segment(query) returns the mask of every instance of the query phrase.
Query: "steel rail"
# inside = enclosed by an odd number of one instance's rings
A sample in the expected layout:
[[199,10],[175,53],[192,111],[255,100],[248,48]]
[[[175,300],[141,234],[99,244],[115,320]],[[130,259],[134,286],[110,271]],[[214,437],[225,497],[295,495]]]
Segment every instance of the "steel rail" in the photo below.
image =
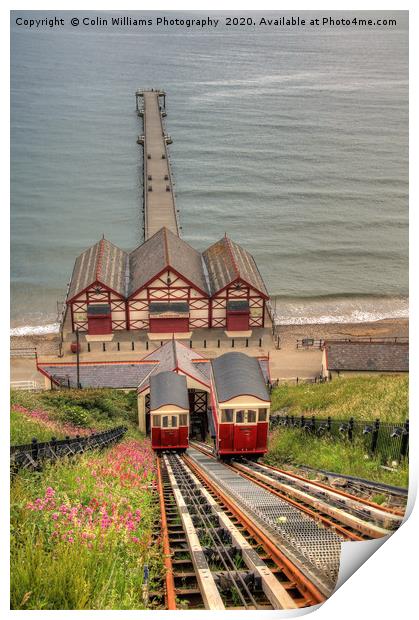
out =
[[[186,489],[188,497],[194,508],[201,518],[201,522],[204,526],[206,533],[212,541],[218,553],[219,559],[235,588],[244,607],[248,610],[249,606],[239,586],[238,581],[255,609],[261,608],[254,598],[243,578],[240,572],[236,568],[228,550],[210,519],[200,503],[196,499],[195,493],[197,485],[189,483],[187,479],[188,473],[181,469],[182,465],[178,456],[174,454],[169,465],[173,466],[173,461],[177,461],[178,469],[173,475],[180,475],[182,482],[182,492]],[[226,557],[230,565],[229,568]]]
[[[357,526],[355,519],[348,519],[342,510],[340,515],[336,510],[328,509],[324,502],[320,502],[309,496],[300,492],[296,492],[298,499],[292,499],[287,492],[282,492],[275,488],[275,480],[264,482],[255,475],[248,474],[241,471],[234,466],[230,467],[243,477],[257,484],[274,495],[282,499],[313,518],[320,521],[326,526],[333,529],[347,540],[360,541],[372,538],[378,538],[390,534],[391,530],[386,530],[372,526],[366,522]],[[315,508],[310,508],[310,504],[315,504]],[[356,531],[362,533],[363,535],[356,533]]]
[[219,610],[225,610],[224,604],[216,586],[213,575],[210,570],[190,513],[182,494],[178,486],[176,478],[166,454],[163,458],[168,473],[178,509],[183,525],[184,530],[187,535],[187,541],[198,582],[205,605],[206,609]]
[[300,591],[304,600],[303,606],[309,606],[324,602],[326,597],[311,581],[268,537],[237,505],[227,494],[216,485],[212,481],[203,469],[198,466],[191,458],[184,454],[183,459],[196,475],[214,494],[243,525],[252,536],[265,550],[281,571],[287,576],[289,580],[294,582]]
[[[325,525],[334,529],[342,535],[345,539],[349,540],[360,541],[365,539],[350,530],[349,530],[342,525],[322,515],[297,501],[292,499],[288,495],[281,493],[277,490],[257,479],[256,477],[252,477],[244,472],[236,469],[236,463],[233,465],[225,465],[236,471],[240,475],[249,480],[258,484],[263,488],[289,503],[298,509],[304,512],[309,516],[324,523]],[[201,451],[209,456],[214,456],[211,452],[200,448],[194,441],[194,447]]]
[[[404,511],[389,507],[379,505],[366,499],[336,488],[318,481],[310,480],[296,473],[281,469],[274,466],[263,463],[263,467],[276,471],[282,474],[301,481],[308,484],[322,488],[328,491],[331,491],[344,497],[373,508],[379,509],[380,511],[399,516],[404,516]],[[333,474],[334,477],[342,477],[338,474]],[[316,471],[322,472],[322,470],[313,470]],[[366,481],[362,481],[363,484],[366,484]]]
[[400,525],[401,521],[399,517],[380,510],[379,506],[365,508],[361,503],[355,500],[343,498],[332,489],[320,490],[308,481],[296,481],[291,477],[275,472],[269,475],[269,470],[263,465],[256,463],[245,464],[237,462],[233,464],[233,468],[249,475],[290,495],[335,519],[340,522],[369,536],[378,537],[390,533]]
[[271,571],[246,539],[233,523],[226,513],[220,510],[219,503],[215,500],[214,496],[210,494],[191,470],[189,470],[189,475],[195,486],[205,498],[213,513],[217,518],[220,525],[231,536],[234,546],[240,549],[244,561],[249,569],[260,577],[262,584],[262,588],[275,609],[286,609],[297,608],[297,604],[288,593],[285,587],[279,582]]
[[164,563],[166,571],[165,578],[165,590],[166,606],[168,610],[173,610],[177,609],[176,603],[175,584],[174,585],[173,571],[168,534],[167,521],[164,497],[162,477],[161,472],[160,460],[158,457],[157,462],[157,480],[160,506],[161,520],[161,526],[163,549],[164,559]]
[[[277,468],[250,461],[244,458],[243,462],[234,462],[227,466],[231,468],[245,478],[250,480],[301,510],[313,518],[319,519],[328,527],[332,527],[348,540],[361,540],[380,537],[390,534],[395,528],[390,526],[399,526],[401,521],[399,517],[388,511],[382,511],[379,505],[363,501],[355,496],[350,496],[325,485],[317,484],[300,476],[295,476]],[[365,520],[363,505],[367,505],[370,513],[374,513],[376,518],[382,523],[383,527],[376,525]],[[193,443],[195,447],[203,453],[215,459],[213,452],[200,444]],[[352,505],[333,506],[333,502],[340,504],[352,501]],[[320,498],[310,494],[310,489],[316,493],[324,495]],[[324,496],[327,492],[332,504],[327,503]],[[269,475],[269,471],[284,479],[279,481],[273,474]],[[300,485],[303,489],[294,488],[292,484]],[[287,485],[287,481],[292,483]],[[360,536],[355,532],[360,532]]]

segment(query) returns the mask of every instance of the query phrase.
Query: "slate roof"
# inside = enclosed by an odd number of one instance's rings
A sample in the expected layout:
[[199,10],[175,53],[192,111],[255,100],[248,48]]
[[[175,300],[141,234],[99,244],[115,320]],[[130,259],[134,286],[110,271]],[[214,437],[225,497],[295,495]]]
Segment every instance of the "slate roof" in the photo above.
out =
[[[128,363],[101,363],[93,364],[80,362],[80,382],[83,388],[136,388],[150,373],[155,368],[156,364],[151,362],[147,363],[132,362]],[[44,364],[40,363],[38,366],[46,374],[65,386],[68,386],[68,378],[70,381],[70,387],[77,387],[77,369],[75,364],[62,365]]]
[[243,280],[252,287],[268,298],[268,293],[253,256],[243,248],[226,236],[219,241],[211,246],[203,252],[203,258],[207,267],[211,290],[212,295],[216,293],[239,278]]
[[408,351],[408,343],[374,342],[353,342],[329,341],[325,343],[327,359],[327,370],[391,372],[408,372],[409,368]]
[[104,238],[80,254],[76,260],[72,276],[68,294],[68,300],[73,298],[85,289],[97,281],[120,294],[121,296],[125,296],[126,292],[126,271],[128,258],[128,254]]
[[[198,353],[174,340],[167,342],[163,345],[143,358],[144,363],[148,361],[156,365],[151,372],[150,376],[165,371],[172,371],[179,369],[205,385],[210,385],[210,379],[209,362]],[[149,385],[149,378],[147,375],[138,386],[140,392]]]
[[228,352],[216,358],[211,361],[216,392],[219,402],[224,402],[241,395],[250,395],[265,401],[270,400],[262,370],[258,360],[243,353],[239,352]]
[[129,297],[142,288],[151,280],[167,268],[172,268],[206,295],[213,295],[239,278],[268,298],[268,293],[253,256],[239,245],[230,240],[227,236],[208,248],[202,255],[190,245],[168,229],[164,227],[130,253],[125,252],[104,238],[80,254],[76,260],[69,289],[68,300],[72,299],[97,281],[124,297]]
[[182,409],[189,410],[189,401],[186,377],[171,371],[164,371],[156,374],[150,377],[150,412],[166,405],[174,405]]
[[259,364],[264,378],[266,384],[270,379],[269,366],[269,362],[266,358],[264,359],[258,359]]
[[140,289],[148,282],[169,266],[186,278],[195,286],[206,294],[209,294],[203,266],[200,253],[179,237],[166,228],[162,228],[144,243],[129,254],[130,276],[128,295],[131,295]]

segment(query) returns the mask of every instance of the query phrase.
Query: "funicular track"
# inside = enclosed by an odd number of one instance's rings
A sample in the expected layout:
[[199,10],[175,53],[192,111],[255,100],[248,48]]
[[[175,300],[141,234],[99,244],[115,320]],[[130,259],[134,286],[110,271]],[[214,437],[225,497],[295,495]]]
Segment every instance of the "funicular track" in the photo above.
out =
[[309,606],[323,601],[326,597],[314,584],[285,557],[241,511],[238,506],[232,506],[203,479],[198,467],[188,459],[181,459],[177,454],[160,456],[158,468],[161,500],[163,543],[166,571],[166,608],[171,609],[283,609]]
[[[400,526],[403,515],[401,511],[381,506],[333,487],[329,487],[317,481],[312,481],[293,473],[260,463],[256,463],[245,458],[241,458],[231,462],[229,466],[246,478],[254,482],[299,509],[306,514],[322,522],[324,526],[332,528],[346,540],[362,540],[381,537],[389,534]],[[193,447],[208,455],[212,455],[211,449],[203,444],[193,443]]]

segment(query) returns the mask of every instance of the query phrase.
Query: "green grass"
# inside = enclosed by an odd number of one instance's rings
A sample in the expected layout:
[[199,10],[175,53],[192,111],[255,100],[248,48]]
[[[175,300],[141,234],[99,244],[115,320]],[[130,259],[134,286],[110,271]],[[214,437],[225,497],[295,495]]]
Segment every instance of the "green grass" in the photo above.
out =
[[[31,420],[27,418],[19,412],[11,410],[10,415],[10,426],[11,444],[21,444],[30,443],[33,438],[37,438],[37,440],[41,442],[50,440],[53,433],[41,423]],[[65,437],[65,433],[57,431],[54,434],[58,440]]]
[[[154,460],[149,442],[138,442],[129,440],[100,453],[90,452],[71,462],[64,461],[46,466],[42,473],[22,473],[14,479],[11,490],[11,609],[144,609],[142,590],[144,567],[148,566],[150,573],[149,590],[160,588],[163,567],[160,544],[151,538],[160,518],[158,498],[151,485],[155,475]],[[110,515],[111,521],[104,526],[104,514]],[[140,517],[134,521],[135,511],[140,511]]]
[[367,452],[361,441],[356,441],[352,444],[347,441],[313,437],[299,429],[292,429],[280,428],[270,433],[269,444],[269,451],[264,460],[269,464],[277,466],[296,465],[304,465],[343,474],[356,476],[397,486],[408,487],[408,462],[401,463],[395,472],[383,470],[380,457],[372,458]]
[[357,420],[373,420],[377,417],[384,422],[404,422],[408,417],[408,378],[404,376],[380,375],[337,379],[322,384],[282,385],[274,389],[272,395],[272,412],[279,411],[293,415],[314,415],[320,418],[331,416],[340,419],[348,419],[353,416]]
[[[62,438],[67,434],[64,428],[61,432],[58,426],[66,424],[100,430],[120,425],[126,425],[128,429],[127,437],[138,438],[142,437],[137,428],[138,422],[136,396],[135,392],[125,392],[108,389],[87,389],[79,390],[48,391],[35,393],[20,391],[11,391],[11,398],[12,408],[10,422],[11,444],[29,443],[34,436],[40,441],[48,441],[52,435],[58,438]],[[24,407],[30,411],[39,411],[46,412],[51,420],[56,423],[58,428],[53,430],[47,428],[40,422],[29,418],[21,413],[13,410],[13,405]]]
[[136,394],[111,390],[67,390],[41,393],[11,392],[12,407],[10,419],[11,443],[29,443],[34,436],[40,441],[50,440],[51,436],[62,437],[81,428],[103,429],[123,424],[129,429],[123,441],[101,452],[91,451],[72,459],[45,464],[41,472],[19,471],[12,481],[11,494],[11,609],[145,609],[142,594],[144,567],[148,567],[150,573],[149,590],[160,590],[163,568],[160,544],[155,538],[160,518],[158,497],[155,491],[155,459],[150,443],[138,432]]

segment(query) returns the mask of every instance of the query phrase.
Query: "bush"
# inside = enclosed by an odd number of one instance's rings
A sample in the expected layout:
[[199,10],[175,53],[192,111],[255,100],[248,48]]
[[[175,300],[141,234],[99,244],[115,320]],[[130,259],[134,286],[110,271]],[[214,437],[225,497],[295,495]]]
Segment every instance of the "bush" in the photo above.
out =
[[82,407],[78,406],[66,406],[61,409],[61,413],[60,417],[65,421],[75,425],[75,426],[86,427],[90,425],[90,418],[86,411]]

